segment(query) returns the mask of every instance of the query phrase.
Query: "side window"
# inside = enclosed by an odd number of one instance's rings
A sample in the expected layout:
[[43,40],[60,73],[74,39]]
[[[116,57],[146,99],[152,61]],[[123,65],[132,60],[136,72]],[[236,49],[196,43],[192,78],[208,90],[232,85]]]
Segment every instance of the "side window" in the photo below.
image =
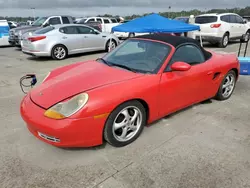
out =
[[98,18],[95,20],[99,22],[102,23],[102,19],[101,18]]
[[110,19],[103,19],[104,21],[104,23],[110,23],[109,20]]
[[92,18],[88,20],[87,23],[94,22],[95,20],[96,19]]
[[221,16],[221,21],[228,22],[226,23],[230,23],[230,17],[227,15],[223,15],[225,16]]
[[230,15],[230,23],[237,23],[236,16],[234,15]]
[[113,23],[117,23],[117,20],[115,19],[111,19],[112,24]]
[[59,29],[59,32],[66,34],[78,34],[78,32],[75,26],[72,26],[68,27],[63,27]]
[[236,16],[236,22],[239,24],[243,24],[244,23],[243,19],[239,16]]
[[170,61],[169,65],[167,67],[167,71],[171,70],[170,69],[170,66],[174,63],[178,61],[186,62],[187,63],[191,65],[196,65],[205,62],[205,60],[204,56],[200,50],[196,46],[192,45],[186,45],[179,47],[175,52]]
[[62,17],[62,20],[64,24],[69,24],[70,22],[68,18],[66,17]]
[[61,24],[61,21],[59,17],[52,17],[54,18],[50,18],[48,22],[50,25],[54,25]]
[[94,34],[95,33],[93,29],[86,27],[82,26],[78,26],[77,29],[79,34]]

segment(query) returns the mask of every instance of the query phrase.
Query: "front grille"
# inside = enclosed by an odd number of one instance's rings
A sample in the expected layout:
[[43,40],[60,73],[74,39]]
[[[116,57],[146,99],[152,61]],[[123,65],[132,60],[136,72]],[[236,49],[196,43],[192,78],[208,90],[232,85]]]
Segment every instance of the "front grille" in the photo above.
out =
[[61,141],[59,140],[61,139],[57,138],[43,134],[43,133],[38,132],[38,135],[46,140],[53,142],[59,143]]

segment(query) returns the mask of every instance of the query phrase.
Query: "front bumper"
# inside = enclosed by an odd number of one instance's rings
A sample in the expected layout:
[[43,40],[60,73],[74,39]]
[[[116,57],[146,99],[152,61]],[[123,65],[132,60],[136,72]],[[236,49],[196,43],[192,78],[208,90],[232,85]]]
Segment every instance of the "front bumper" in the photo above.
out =
[[21,42],[20,38],[16,35],[10,35],[9,38],[9,42],[12,46],[13,45],[20,47],[21,46]]
[[56,120],[48,118],[44,116],[45,109],[38,106],[33,102],[28,93],[23,99],[21,103],[20,110],[21,116],[26,123],[29,130],[34,136],[43,141],[49,144],[59,147],[88,147],[100,145],[103,143],[103,129],[106,119],[107,118],[102,118],[94,119],[94,117],[91,117],[76,119],[67,118],[62,120]]

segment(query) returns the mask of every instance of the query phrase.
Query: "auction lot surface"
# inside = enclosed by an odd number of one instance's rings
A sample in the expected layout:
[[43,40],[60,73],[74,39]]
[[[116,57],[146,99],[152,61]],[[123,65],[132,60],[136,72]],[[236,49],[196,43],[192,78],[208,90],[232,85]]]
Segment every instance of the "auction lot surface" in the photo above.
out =
[[[50,70],[59,66],[90,59],[94,59],[103,55],[103,53],[85,54],[72,57],[62,61],[54,61],[48,58],[37,59],[26,55],[12,47],[0,48],[0,120],[1,124],[0,139],[0,188],[93,188],[183,188],[250,188],[250,76],[241,76],[235,91],[229,101],[219,102],[214,100],[210,103],[196,105],[185,110],[165,118],[145,128],[142,134],[134,143],[122,148],[114,148],[107,144],[97,147],[86,149],[60,149],[44,143],[34,137],[27,129],[19,114],[19,106],[21,99],[24,95],[21,91],[19,85],[19,78],[28,73],[36,73],[40,82]],[[236,52],[239,44],[235,43],[224,49],[218,49],[207,46],[207,48],[217,51]],[[250,57],[250,50],[247,51]]]

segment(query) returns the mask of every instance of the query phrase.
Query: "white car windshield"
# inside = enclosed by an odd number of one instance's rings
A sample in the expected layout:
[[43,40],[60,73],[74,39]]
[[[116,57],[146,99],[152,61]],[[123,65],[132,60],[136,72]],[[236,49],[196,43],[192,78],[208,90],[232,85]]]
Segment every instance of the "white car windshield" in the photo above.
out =
[[35,26],[40,26],[46,21],[48,17],[41,17],[39,18],[35,21],[34,22],[32,25]]
[[112,51],[102,58],[108,65],[118,66],[118,67],[130,69],[136,72],[145,73],[157,73],[160,68],[169,54],[171,50],[171,48],[169,45],[158,42],[151,41],[147,40],[135,39],[129,39],[124,42]]

